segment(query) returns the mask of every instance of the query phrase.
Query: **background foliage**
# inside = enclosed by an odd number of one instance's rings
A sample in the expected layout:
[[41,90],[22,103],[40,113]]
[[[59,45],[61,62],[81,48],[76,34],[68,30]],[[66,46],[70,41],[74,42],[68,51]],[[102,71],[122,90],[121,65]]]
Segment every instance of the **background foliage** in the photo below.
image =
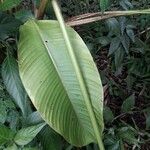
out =
[[[140,149],[144,150],[148,150],[150,146],[150,132],[150,105],[149,101],[150,97],[150,92],[149,90],[150,84],[150,19],[149,15],[137,15],[139,16],[111,18],[103,21],[75,27],[75,29],[80,35],[88,46],[97,66],[101,76],[105,92],[104,111],[105,128],[104,135],[104,142],[106,150]],[[44,149],[44,150],[51,149],[57,150],[62,149],[70,150],[76,148],[66,142],[48,126],[44,124],[38,113],[30,102],[28,97],[23,87],[18,73],[17,56],[17,44],[19,35],[18,32],[19,27],[29,18],[34,17],[33,12],[34,12],[33,5],[39,5],[39,1],[25,1],[11,1],[14,5],[5,1],[4,5],[0,4],[0,63],[1,67],[0,88],[0,149],[21,149],[25,150]],[[149,0],[138,1],[136,0],[122,0],[110,1],[104,5],[100,4],[98,0],[60,0],[61,9],[66,20],[71,17],[85,13],[94,12],[101,10],[123,10],[142,9],[149,8],[150,4]],[[51,4],[48,4],[45,14],[45,19],[55,19]],[[97,150],[97,145],[91,144],[81,149],[93,150]]]

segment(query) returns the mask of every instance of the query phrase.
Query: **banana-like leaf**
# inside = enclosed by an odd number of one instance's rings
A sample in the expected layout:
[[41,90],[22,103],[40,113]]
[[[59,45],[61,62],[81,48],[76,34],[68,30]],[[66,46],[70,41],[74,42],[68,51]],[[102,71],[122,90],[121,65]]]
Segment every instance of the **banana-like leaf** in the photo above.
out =
[[84,84],[86,88],[88,94],[86,96],[88,99],[84,98],[85,94],[81,88],[84,85],[81,85],[77,76],[78,72],[75,71],[73,63],[69,53],[59,25],[57,21],[36,21],[30,20],[23,25],[20,30],[20,38],[18,48],[19,67],[20,73],[21,78],[26,89],[33,103],[43,118],[52,128],[63,136],[66,140],[74,145],[78,146],[82,146],[92,142],[97,142],[95,135],[93,124],[93,118],[89,117],[91,113],[94,113],[98,127],[99,135],[101,135],[103,130],[103,93],[101,81],[97,69],[88,49],[78,34],[70,27],[66,27],[68,33],[75,53],[78,64],[80,68]]

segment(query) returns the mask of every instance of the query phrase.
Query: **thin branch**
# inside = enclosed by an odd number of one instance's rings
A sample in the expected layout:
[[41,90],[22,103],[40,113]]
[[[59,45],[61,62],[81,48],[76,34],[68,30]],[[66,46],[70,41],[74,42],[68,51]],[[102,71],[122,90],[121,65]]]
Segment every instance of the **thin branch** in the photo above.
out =
[[98,123],[96,119],[96,118],[92,105],[90,98],[88,94],[87,87],[85,85],[83,75],[80,67],[77,60],[74,50],[72,46],[72,44],[68,35],[68,32],[67,32],[63,17],[62,16],[60,9],[58,5],[57,0],[52,0],[52,4],[55,12],[55,14],[59,23],[60,27],[61,30],[65,41],[69,56],[70,56],[72,62],[72,66],[73,66],[76,73],[77,78],[79,83],[80,89],[83,95],[83,98],[89,114],[90,120],[91,118],[91,123],[93,127],[93,130],[95,134],[95,139],[97,139],[98,147],[99,145],[100,150],[104,150],[104,148],[101,135],[100,134]]
[[149,27],[143,31],[138,34],[141,35],[149,31],[150,31],[150,27]]
[[93,17],[83,19],[73,20],[65,23],[68,25],[71,26],[76,26],[90,23],[98,21],[103,20],[117,16],[122,16],[120,15],[107,15],[103,16],[99,16]]
[[39,19],[43,19],[44,15],[44,11],[48,0],[41,0],[41,1],[37,14],[36,18]]
[[131,15],[146,14],[150,14],[150,9],[146,9],[148,10],[141,10],[125,11],[109,11],[102,13],[103,12],[89,13],[77,16],[71,18],[66,21],[66,24],[70,26],[75,26],[91,23],[97,21],[103,20],[114,17],[123,16]]

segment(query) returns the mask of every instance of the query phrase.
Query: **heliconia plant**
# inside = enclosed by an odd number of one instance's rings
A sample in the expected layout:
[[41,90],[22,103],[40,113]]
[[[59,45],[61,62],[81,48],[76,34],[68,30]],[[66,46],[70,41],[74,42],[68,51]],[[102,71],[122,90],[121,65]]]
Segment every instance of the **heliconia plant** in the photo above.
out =
[[[73,146],[79,147],[86,146],[87,149],[97,149],[97,144],[100,150],[104,150],[104,144],[107,150],[105,138],[103,143],[103,139],[107,134],[103,135],[104,128],[103,113],[104,93],[99,73],[88,48],[79,35],[72,27],[107,19],[107,24],[115,26],[118,30],[120,35],[110,39],[102,39],[107,36],[100,37],[105,46],[110,44],[108,55],[110,58],[115,52],[115,67],[119,68],[123,61],[124,56],[129,54],[129,44],[124,41],[130,38],[133,42],[135,41],[133,28],[130,24],[127,29],[124,17],[117,19],[113,17],[146,14],[150,14],[150,9],[140,10],[116,11],[109,11],[109,0],[99,0],[100,12],[90,13],[84,14],[70,18],[64,22],[61,12],[56,0],[41,0],[37,7],[34,2],[32,10],[24,10],[20,9],[21,0],[0,0],[0,11],[5,11],[6,13],[0,12],[0,48],[5,49],[6,53],[4,51],[5,60],[3,61],[1,69],[3,82],[6,88],[1,87],[1,77],[0,80],[0,89],[4,94],[6,89],[11,97],[11,104],[6,103],[7,99],[10,102],[6,97],[0,101],[0,149],[19,149],[32,147],[37,148],[60,150],[65,148],[74,149]],[[121,111],[127,113],[135,108],[135,98],[133,93],[122,103]],[[116,138],[120,138],[118,142],[112,141],[118,146],[122,141],[128,135],[126,127],[120,127],[111,132],[117,134]],[[49,4],[52,4],[57,20],[43,20],[45,8],[48,9]],[[112,123],[116,118],[111,109],[106,107],[104,113],[105,122]],[[133,139],[138,137],[138,133],[131,137],[132,143],[138,147],[136,144],[141,141]],[[62,143],[61,135],[67,140],[65,147]],[[34,142],[37,136],[40,137],[39,143]],[[31,106],[29,98],[30,98],[37,111]],[[18,40],[18,28],[20,27],[19,41]],[[18,59],[15,51],[18,48]],[[9,119],[8,113],[13,117]],[[147,130],[150,125],[147,122]],[[111,32],[115,32],[113,27]],[[106,120],[107,112],[109,116]],[[15,31],[15,35],[11,34]],[[69,148],[67,142],[70,143]],[[120,26],[115,25],[120,23]],[[18,47],[16,45],[18,42]]]
[[[31,100],[36,108],[40,113],[42,117],[50,127],[60,134],[70,143],[78,147],[84,146],[92,142],[97,143],[100,150],[104,150],[102,139],[103,129],[104,129],[103,114],[103,90],[100,77],[97,69],[90,53],[87,47],[81,38],[74,29],[66,25],[65,24],[56,0],[52,0],[52,4],[58,21],[54,20],[28,20],[20,29],[20,38],[18,48],[19,69],[21,78],[25,88]],[[108,17],[145,13],[149,13],[149,9],[142,12],[136,11],[130,11],[122,12],[120,11],[112,13],[107,12],[103,13],[109,16]],[[101,9],[104,11],[108,2],[109,1],[101,1]],[[43,4],[40,10],[43,14],[44,7]],[[38,14],[38,16],[42,16],[42,14]]]
[[53,129],[59,133],[70,143],[76,146],[83,146],[93,142],[98,143],[100,149],[104,149],[102,141],[102,133],[104,128],[103,117],[103,89],[97,68],[87,47],[79,35],[71,27],[65,26],[56,1],[53,1],[54,10],[55,10],[58,21],[48,20],[39,21],[35,20],[28,20],[20,29],[20,38],[18,46],[19,72],[25,88],[34,105],[40,113],[43,118]]

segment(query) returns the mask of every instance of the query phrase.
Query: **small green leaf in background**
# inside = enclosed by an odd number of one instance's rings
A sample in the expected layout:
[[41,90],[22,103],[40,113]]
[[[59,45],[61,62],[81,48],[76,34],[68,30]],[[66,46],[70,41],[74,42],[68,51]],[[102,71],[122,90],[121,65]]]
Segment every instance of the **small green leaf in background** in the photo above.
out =
[[38,148],[34,147],[26,147],[22,148],[22,150],[40,150]]
[[144,112],[146,119],[146,128],[147,130],[150,129],[150,107],[148,107],[142,111]]
[[12,56],[8,54],[8,55],[3,63],[2,68],[2,76],[4,81],[5,87],[6,85],[7,90],[9,93],[14,99],[13,99],[14,101],[20,108],[24,116],[25,116],[30,112],[28,112],[29,110],[27,100],[27,95],[20,79],[18,68],[18,65],[16,61]]
[[89,144],[87,147],[86,145],[86,150],[93,150],[93,149]]
[[146,119],[146,129],[150,129],[150,116],[147,116]]
[[106,46],[110,43],[111,39],[110,38],[106,36],[102,36],[102,37],[97,38],[97,43],[100,43],[102,47],[105,46]]
[[37,139],[40,139],[42,147],[45,149],[43,150],[49,150],[47,149],[52,150],[62,150],[62,148],[63,144],[61,140],[62,140],[60,135],[58,134],[48,126],[45,126],[41,131],[39,134],[39,138]]
[[64,150],[72,150],[74,148],[72,147],[74,146],[70,145]]
[[120,37],[122,45],[124,49],[127,54],[129,53],[130,41],[127,35],[124,35]]
[[12,144],[14,145],[9,146],[3,150],[19,150],[17,146],[15,145],[17,144]]
[[25,22],[29,19],[34,18],[33,14],[32,14],[31,10],[22,10],[18,11],[14,14],[16,19],[23,21],[21,22]]
[[107,150],[120,150],[120,143],[121,142],[117,141],[116,142],[109,146]]
[[99,150],[99,148],[97,144],[93,144],[93,146],[94,150]]
[[29,125],[36,125],[43,122],[43,118],[42,120],[40,113],[38,111],[34,111],[36,112],[32,112],[29,116],[28,114],[28,117],[27,117],[25,122]]
[[108,27],[109,31],[108,36],[110,37],[115,35],[118,36],[119,35],[121,31],[120,30],[120,25],[117,19],[115,18],[111,18],[106,20],[106,24]]
[[121,42],[119,37],[116,37],[112,39],[109,50],[108,56],[112,55],[119,47],[119,46]]
[[7,127],[3,125],[0,125],[0,145],[4,144],[13,140],[15,133]]
[[121,33],[123,35],[127,24],[127,20],[126,17],[119,17],[119,21]]
[[123,111],[121,112],[127,112],[131,111],[135,104],[135,97],[136,96],[132,95],[130,96],[123,102],[121,110]]
[[15,32],[19,29],[19,27],[22,23],[22,22],[11,15],[9,15],[5,13],[0,12],[0,38],[3,39],[7,38],[8,36],[9,35]]
[[107,122],[111,122],[114,118],[114,116],[110,108],[106,106],[104,108],[104,120]]
[[124,141],[125,141],[130,144],[134,144],[138,145],[138,141],[139,142],[137,138],[138,132],[137,132],[133,129],[131,129],[133,128],[129,126],[129,128],[127,125],[126,127],[122,127],[119,129],[118,130],[117,134],[119,138],[123,140]]
[[135,35],[133,29],[136,27],[129,25],[127,25],[126,30],[126,32],[128,36],[132,41],[133,42],[135,42]]
[[10,98],[8,98],[4,100],[4,103],[8,110],[9,109],[16,109],[16,107],[12,99]]
[[16,144],[21,145],[25,145],[32,141],[35,137],[41,130],[45,125],[45,123],[42,123],[34,126],[32,126],[25,128],[20,129],[15,136],[14,140]]
[[7,122],[8,122],[11,129],[13,130],[17,130],[17,127],[19,123],[19,112],[15,111],[16,110],[12,110],[8,112],[7,117]]
[[128,10],[132,8],[133,8],[133,7],[132,3],[128,0],[122,0],[119,2],[123,9]]
[[116,71],[116,75],[118,72],[118,75],[121,71],[121,69],[123,65],[124,57],[125,53],[123,48],[120,44],[119,48],[115,51],[115,63]]
[[21,1],[22,0],[5,0],[2,2],[0,2],[0,10],[3,11],[10,10],[10,9],[15,7],[19,5]]
[[103,12],[107,9],[109,4],[109,0],[99,0],[101,11]]
[[117,137],[116,138],[114,129],[112,129],[110,128],[108,132],[110,133],[108,134],[106,134],[104,138],[104,142],[105,148],[107,150],[120,150],[119,147],[119,141]]
[[5,102],[0,99],[0,123],[4,123],[6,121],[7,115],[6,107],[4,103]]

